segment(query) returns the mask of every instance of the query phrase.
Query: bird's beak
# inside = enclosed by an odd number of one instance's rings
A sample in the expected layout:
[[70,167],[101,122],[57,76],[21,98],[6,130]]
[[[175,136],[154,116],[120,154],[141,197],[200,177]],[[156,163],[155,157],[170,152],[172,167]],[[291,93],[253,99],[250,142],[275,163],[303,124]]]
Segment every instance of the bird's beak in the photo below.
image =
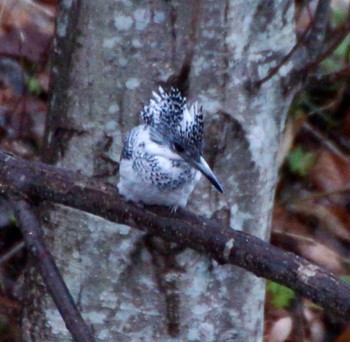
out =
[[216,177],[207,163],[203,157],[201,156],[199,160],[200,161],[193,161],[192,159],[192,165],[202,173],[216,188],[216,189],[222,193],[223,193],[223,188],[219,181],[218,181]]

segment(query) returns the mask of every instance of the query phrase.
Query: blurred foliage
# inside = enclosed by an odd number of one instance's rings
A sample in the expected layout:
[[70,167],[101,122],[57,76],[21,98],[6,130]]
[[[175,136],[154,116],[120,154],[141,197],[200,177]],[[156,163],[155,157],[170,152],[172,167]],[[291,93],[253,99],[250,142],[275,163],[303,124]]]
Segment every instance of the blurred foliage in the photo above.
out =
[[342,275],[340,278],[341,280],[349,284],[350,284],[350,275]]
[[38,96],[42,93],[42,87],[41,89],[40,82],[34,77],[29,77],[27,80],[27,88],[30,94]]
[[345,8],[333,8],[333,9],[331,12],[331,25],[334,27],[338,27],[344,24],[346,21],[348,17],[347,12],[343,9]]
[[289,154],[287,158],[290,171],[295,174],[301,176],[306,176],[314,165],[315,163],[316,157],[314,153],[306,150],[306,149],[300,146],[298,146],[292,150]]
[[294,291],[284,286],[277,283],[271,281],[267,281],[267,283],[266,287],[268,292],[271,296],[271,303],[274,307],[279,308],[287,308],[291,305],[292,301],[295,297],[295,295]]

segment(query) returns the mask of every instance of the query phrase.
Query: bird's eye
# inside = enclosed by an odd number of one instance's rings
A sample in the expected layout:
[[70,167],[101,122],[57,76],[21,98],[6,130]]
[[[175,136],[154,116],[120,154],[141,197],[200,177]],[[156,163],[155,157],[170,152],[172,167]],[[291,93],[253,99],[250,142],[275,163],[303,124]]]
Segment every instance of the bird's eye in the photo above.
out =
[[174,150],[178,153],[182,153],[184,152],[184,148],[180,145],[178,143],[174,143],[173,146]]

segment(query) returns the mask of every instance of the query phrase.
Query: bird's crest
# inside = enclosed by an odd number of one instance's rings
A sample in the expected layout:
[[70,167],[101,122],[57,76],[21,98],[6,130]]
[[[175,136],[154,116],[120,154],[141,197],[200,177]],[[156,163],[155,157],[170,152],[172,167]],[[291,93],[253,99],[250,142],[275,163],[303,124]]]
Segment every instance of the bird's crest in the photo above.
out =
[[202,107],[198,108],[198,105],[196,101],[189,109],[186,105],[186,98],[182,96],[179,90],[175,88],[172,88],[168,94],[159,86],[159,94],[153,92],[154,99],[151,99],[149,105],[145,106],[141,114],[141,116],[144,122],[152,127],[155,134],[160,134],[163,139],[180,143],[186,146],[189,145],[197,149],[201,149],[203,134],[203,120]]

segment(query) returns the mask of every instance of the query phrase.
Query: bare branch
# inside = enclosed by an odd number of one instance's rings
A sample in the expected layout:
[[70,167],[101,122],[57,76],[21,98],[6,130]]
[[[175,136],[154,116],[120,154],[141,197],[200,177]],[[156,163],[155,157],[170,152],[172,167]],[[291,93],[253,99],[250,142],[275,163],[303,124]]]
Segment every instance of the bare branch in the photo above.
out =
[[315,60],[310,63],[307,67],[309,69],[315,68],[318,65],[326,58],[331,55],[334,51],[342,42],[347,36],[349,34],[350,28],[350,5],[349,7],[349,12],[348,19],[343,25],[337,34],[333,38],[331,43],[327,49],[323,52],[319,52],[319,53],[316,57],[315,55]]
[[290,50],[288,54],[286,54],[276,66],[272,68],[271,69],[268,74],[261,79],[256,81],[256,86],[259,87],[270,79],[279,71],[281,67],[289,61],[299,48],[299,47],[303,45],[308,34],[311,29],[311,22],[302,34],[298,39],[298,40],[291,50]]
[[330,311],[346,319],[350,318],[350,287],[335,277],[331,273],[320,267],[313,265],[304,259],[292,253],[281,250],[255,237],[240,231],[233,230],[215,221],[196,216],[188,211],[180,210],[175,214],[171,214],[166,208],[158,207],[148,207],[147,210],[131,203],[127,203],[117,193],[114,187],[96,182],[86,177],[73,172],[40,163],[24,161],[0,151],[0,191],[4,193],[24,193],[28,196],[34,196],[38,199],[58,203],[82,210],[99,216],[111,221],[128,225],[158,236],[166,240],[175,242],[205,254],[224,264],[232,264],[242,267],[258,276],[276,281],[289,287]]
[[[345,37],[343,32],[341,33],[326,52],[322,53],[322,48],[324,44],[325,34],[328,22],[330,6],[330,0],[319,0],[314,16],[307,27],[297,41],[293,48],[279,61],[275,67],[271,68],[270,72],[261,79],[255,82],[256,86],[259,87],[277,74],[281,67],[292,59],[294,66],[292,73],[295,76],[290,78],[288,82],[295,82],[295,79],[300,80],[300,75],[304,74],[320,63],[325,58],[336,48]],[[347,25],[345,23],[343,31],[346,31]]]
[[317,57],[320,53],[324,42],[325,33],[328,22],[330,6],[330,0],[319,0],[317,6],[314,16],[313,24],[309,34],[306,41],[306,47],[308,51],[310,57],[310,61],[313,62]]
[[43,241],[43,238],[39,222],[35,215],[32,211],[29,204],[24,200],[13,200],[13,204],[15,216],[20,226],[28,251],[35,257],[36,265],[48,291],[53,299],[61,315],[65,322],[68,329],[76,342],[94,342],[95,340],[91,333],[91,329],[87,325],[82,317],[73,300],[63,280],[52,256]]

